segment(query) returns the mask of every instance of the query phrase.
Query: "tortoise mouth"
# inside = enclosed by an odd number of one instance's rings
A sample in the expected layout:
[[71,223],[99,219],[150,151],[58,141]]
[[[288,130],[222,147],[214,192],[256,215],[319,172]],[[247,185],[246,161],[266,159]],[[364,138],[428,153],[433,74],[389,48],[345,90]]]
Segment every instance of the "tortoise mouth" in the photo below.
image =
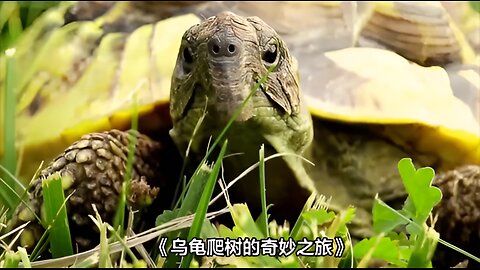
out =
[[[235,95],[235,89],[228,89],[212,86],[208,90],[200,84],[196,83],[193,88],[192,96],[189,100],[182,115],[182,119],[190,115],[197,115],[201,112],[210,115],[208,116],[214,118],[220,123],[226,123],[234,116],[236,122],[243,122],[258,117],[267,117],[276,114],[275,110],[280,109],[276,103],[265,93],[265,88],[261,85],[258,79],[249,84],[247,83],[243,85],[241,91],[249,94],[245,95]],[[233,99],[225,98],[226,91]]]

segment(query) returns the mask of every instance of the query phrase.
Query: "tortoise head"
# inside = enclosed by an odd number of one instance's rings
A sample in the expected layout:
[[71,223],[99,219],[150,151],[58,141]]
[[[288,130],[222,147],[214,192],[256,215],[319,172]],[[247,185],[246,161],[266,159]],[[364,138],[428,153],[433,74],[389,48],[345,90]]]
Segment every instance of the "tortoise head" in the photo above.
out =
[[[290,114],[299,111],[299,89],[297,81],[292,70],[292,60],[284,43],[277,33],[269,26],[257,17],[244,18],[229,12],[224,12],[192,27],[184,34],[179,52],[173,77],[171,93],[171,114],[174,121],[182,118],[191,109],[203,109],[207,104],[209,113],[217,113],[219,118],[226,119],[230,118],[235,110],[245,99],[250,93],[257,82],[264,76],[272,65],[276,67],[267,80],[267,85],[262,90],[270,100],[265,102],[272,103]],[[242,112],[237,120],[241,121],[247,120],[254,115],[254,104],[250,103]]]
[[[302,114],[298,80],[293,67],[293,60],[284,42],[274,30],[259,18],[238,16],[230,12],[223,12],[215,16],[211,17],[187,30],[183,36],[172,78],[170,104],[170,112],[174,127],[171,134],[178,143],[178,137],[185,136],[190,137],[196,124],[206,109],[207,113],[206,128],[212,134],[217,130],[222,129],[237,109],[251,93],[261,78],[268,75],[266,82],[260,86],[236,119],[235,126],[244,123],[256,123],[260,133],[281,132],[286,128],[298,130],[301,124],[303,129],[312,129],[307,125],[289,120]],[[273,117],[284,122],[265,120]]]

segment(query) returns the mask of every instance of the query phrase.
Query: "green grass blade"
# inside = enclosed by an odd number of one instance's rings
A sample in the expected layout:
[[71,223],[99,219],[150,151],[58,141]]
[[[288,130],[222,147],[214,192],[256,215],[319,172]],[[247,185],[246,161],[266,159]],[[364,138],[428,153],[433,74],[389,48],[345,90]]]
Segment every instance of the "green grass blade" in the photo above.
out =
[[[181,203],[183,202],[183,198],[185,198],[185,194],[186,190],[189,190],[189,188],[191,181],[185,184],[184,178],[185,180],[184,174],[187,167],[187,164],[191,145],[197,133],[200,129],[202,123],[206,116],[207,102],[201,117],[200,118],[197,122],[196,124],[190,140],[185,154],[185,158],[182,165],[181,171],[174,195],[174,201],[172,201],[172,204],[176,204],[170,208],[174,209],[178,208]],[[180,187],[182,187],[182,191],[180,197],[178,197],[178,195]]]
[[451,248],[451,249],[456,251],[477,262],[478,263],[480,263],[480,258],[458,247],[440,238],[439,237],[438,242],[446,246],[447,247]]
[[95,254],[91,256],[78,262],[76,262],[70,267],[73,268],[96,268],[99,261],[99,259],[97,255]]
[[[185,198],[182,203],[176,215],[171,216],[170,220],[192,214],[197,210],[200,201],[205,188],[212,173],[212,168],[206,164],[202,164],[198,174],[192,176],[191,184],[186,192]],[[167,250],[171,246],[172,240],[178,237],[184,240],[188,235],[188,229],[184,229],[179,232],[173,232],[167,235],[169,240],[167,244]],[[173,253],[169,253],[164,263],[164,267],[172,268],[177,267],[177,263],[180,259],[180,257]],[[161,224],[160,219],[166,216],[163,214],[157,218],[157,226]]]
[[[222,163],[222,160],[225,154],[227,146],[228,140],[226,140],[223,144],[219,155],[214,165],[206,186],[203,193],[193,221],[193,223],[188,235],[187,241],[191,241],[195,237],[199,237],[201,232],[202,227],[206,216],[206,214],[211,196],[212,196],[216,181],[218,177]],[[189,253],[184,259],[181,264],[181,268],[189,267],[191,262],[193,258],[193,254]]]
[[137,138],[136,136],[136,132],[138,129],[138,113],[137,96],[135,93],[133,100],[132,109],[131,128],[129,131],[129,138],[127,166],[122,185],[122,193],[120,197],[117,209],[114,220],[114,228],[118,229],[121,235],[123,235],[125,215],[126,203],[126,198],[130,192],[131,178],[136,145]]
[[48,9],[56,6],[60,4],[62,2],[60,1],[30,1],[26,2],[25,7],[21,4],[20,5],[21,8],[27,9],[27,15],[25,21],[25,28],[26,28],[32,24],[44,11]]
[[212,171],[210,167],[206,166],[201,166],[203,167],[198,174],[192,177],[191,185],[187,192],[184,200],[181,206],[177,217],[182,217],[194,213],[196,210],[203,194],[205,186],[207,185],[211,175]]
[[5,50],[10,47],[14,46],[17,39],[21,34],[23,32],[23,28],[20,13],[19,1],[0,1],[1,6],[0,15],[0,49],[1,51]]
[[42,11],[41,9],[34,7],[30,5],[27,8],[26,25],[30,25],[35,19],[36,18],[39,16]]
[[10,44],[13,45],[23,31],[23,27],[20,15],[20,8],[18,5],[9,19],[7,23],[9,29],[8,33],[10,37]]
[[65,201],[64,192],[62,186],[61,178],[56,176],[51,176],[42,182],[43,191],[46,222],[50,227],[50,245],[52,256],[55,258],[72,255],[73,253],[72,245],[71,241],[66,208],[64,203]]
[[107,225],[103,222],[99,213],[95,205],[93,204],[92,206],[95,213],[96,218],[95,218],[91,215],[89,215],[89,217],[97,227],[99,231],[100,235],[99,234],[100,239],[99,262],[99,267],[102,268],[110,268],[112,267],[110,255],[110,250],[108,241],[107,236]]
[[[13,193],[13,187],[18,187],[22,193],[26,193],[26,189],[22,182],[21,182],[9,171],[4,166],[0,165],[0,173],[4,173],[7,176],[13,181],[15,182],[14,186],[10,188],[12,191]],[[16,197],[20,199],[23,196],[19,196],[17,193],[18,196]]]
[[303,223],[304,225],[304,220],[303,213],[311,209],[311,205],[314,203],[317,196],[317,194],[316,193],[312,193],[305,204],[301,212],[290,233],[289,237],[291,237],[296,240],[298,240],[298,236],[302,227]]
[[9,19],[12,15],[17,7],[15,2],[3,1],[1,2],[0,3],[0,29],[3,33],[3,28],[4,28]]
[[111,258],[110,258],[108,242],[107,235],[107,227],[104,223],[99,226],[100,232],[100,250],[99,267],[102,268],[111,268],[112,266]]
[[47,232],[46,230],[37,243],[34,249],[31,253],[30,258],[31,261],[36,261],[37,258],[41,255],[44,250],[46,250],[48,244],[50,240],[50,235],[48,231]]
[[262,211],[260,216],[259,225],[262,232],[264,236],[269,237],[268,226],[268,218],[266,202],[266,195],[265,174],[265,169],[264,150],[264,146],[263,143],[259,151],[259,178],[260,182],[259,185],[260,189],[261,203]]
[[[2,142],[4,146],[4,157],[1,163],[10,173],[14,174],[16,171],[16,160],[15,137],[15,132],[16,128],[15,123],[15,106],[16,102],[15,97],[15,63],[14,59],[15,49],[10,49],[5,52],[6,62],[5,98],[3,106],[4,108],[4,141]],[[0,185],[0,193],[3,203],[12,211],[18,204],[19,200],[17,196],[8,189],[3,182]],[[16,190],[16,185],[14,180],[10,177],[3,177],[4,173],[0,172],[0,176],[5,180],[6,184]]]
[[114,229],[114,228],[110,226],[107,223],[106,227],[112,234],[116,239],[116,241],[122,245],[120,246],[123,246],[124,251],[128,254],[131,260],[133,265],[142,265],[142,264],[141,260],[139,260],[128,246],[125,241]]
[[9,210],[7,211],[11,213],[12,213],[16,206],[17,205],[15,199],[14,201],[14,196],[15,192],[9,183],[1,177],[0,178],[0,192],[1,204],[5,205]]

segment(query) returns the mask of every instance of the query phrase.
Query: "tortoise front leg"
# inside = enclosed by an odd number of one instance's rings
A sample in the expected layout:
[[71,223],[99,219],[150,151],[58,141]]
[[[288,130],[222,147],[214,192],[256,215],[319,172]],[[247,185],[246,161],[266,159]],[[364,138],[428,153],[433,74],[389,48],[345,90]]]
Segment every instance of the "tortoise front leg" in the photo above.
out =
[[[438,219],[435,225],[435,229],[440,233],[440,238],[465,250],[476,256],[480,256],[479,250],[480,236],[480,165],[464,165],[452,170],[438,173],[434,180],[434,185],[441,189],[443,196],[442,201],[434,208],[434,213],[438,215]],[[455,251],[443,245],[439,244],[437,248],[436,260],[445,266],[450,267],[466,259],[466,257]],[[474,262],[470,260],[469,267],[475,267]]]
[[[48,178],[59,174],[62,178],[62,185],[65,191],[65,198],[71,194],[67,203],[67,211],[69,218],[69,224],[73,243],[77,246],[79,251],[88,250],[99,243],[98,228],[87,215],[96,216],[92,206],[94,204],[104,222],[112,224],[118,204],[126,171],[127,165],[130,136],[128,131],[111,130],[107,132],[86,134],[74,143],[48,165],[32,183],[29,189],[28,202],[39,217],[42,216],[42,206],[43,202],[42,181]],[[143,210],[152,203],[159,193],[168,196],[172,192],[164,192],[172,169],[169,160],[173,160],[165,145],[135,131],[136,143],[134,158],[132,167],[130,192],[127,196],[127,205],[136,210]],[[13,229],[26,222],[31,221],[20,238],[19,244],[27,248],[33,248],[45,230],[40,223],[26,206],[22,204],[16,210],[15,214],[9,225],[9,230]]]

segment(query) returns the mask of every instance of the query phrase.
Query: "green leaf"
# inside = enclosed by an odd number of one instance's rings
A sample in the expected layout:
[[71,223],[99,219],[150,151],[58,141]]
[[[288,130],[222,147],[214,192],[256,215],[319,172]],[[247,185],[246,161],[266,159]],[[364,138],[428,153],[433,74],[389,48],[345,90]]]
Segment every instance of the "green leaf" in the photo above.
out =
[[201,238],[205,239],[208,238],[218,238],[219,236],[219,232],[215,226],[207,219],[205,219],[202,229],[201,234]]
[[218,232],[220,236],[220,237],[225,238],[229,237],[232,238],[236,238],[233,233],[233,231],[229,228],[222,224],[221,223],[218,227]]
[[392,231],[385,235],[393,241],[399,242],[398,243],[398,245],[401,246],[413,246],[413,245],[415,241],[411,240],[407,234],[403,231],[399,232],[399,233]]
[[234,204],[230,210],[231,215],[235,225],[232,230],[234,232],[238,231],[238,237],[245,235],[250,237],[254,237],[258,239],[266,238],[262,231],[252,217],[247,205],[243,204]]
[[419,224],[424,223],[435,205],[441,201],[442,195],[441,191],[436,187],[431,186],[435,173],[433,169],[428,167],[416,170],[410,158],[403,158],[398,165],[399,172],[406,190],[413,203],[415,210],[414,220]]
[[[259,228],[263,226],[264,223],[263,222],[264,217],[263,213],[267,213],[266,217],[267,221],[268,221],[269,216],[268,211],[273,205],[274,204],[270,204],[265,206],[265,212],[262,211],[262,212],[257,218],[255,221],[255,222]],[[267,224],[267,232],[270,233],[268,229],[268,222]]]
[[309,210],[302,214],[303,218],[309,223],[316,222],[317,225],[322,225],[328,222],[330,222],[335,219],[336,214],[332,211],[328,212],[324,209],[319,209],[317,210]]
[[377,236],[368,239],[364,239],[357,243],[354,247],[354,258],[359,259],[364,258],[373,248],[373,252],[370,258],[381,259],[396,265],[400,265],[404,264],[399,260],[400,252],[399,254],[398,244],[386,237],[381,237],[381,239]]
[[405,201],[403,207],[399,212],[400,213],[405,216],[411,219],[415,219],[415,213],[417,212],[414,204],[412,201],[410,195]]
[[155,224],[158,226],[162,224],[166,223],[173,220],[178,217],[178,212],[179,214],[180,209],[176,209],[172,210],[164,210],[164,212],[158,216],[157,216]]
[[436,248],[439,239],[439,235],[436,231],[432,229],[428,229],[425,227],[421,234],[419,234],[415,242],[412,253],[408,262],[408,268],[423,268],[432,267],[431,260]]
[[397,244],[399,251],[399,258],[401,261],[408,262],[412,253],[414,245],[415,245],[415,240],[408,237],[405,232],[401,231],[403,232],[397,233],[392,231],[387,234],[386,237],[390,238],[391,240]]
[[382,233],[387,233],[391,231],[397,227],[397,226],[407,224],[408,221],[399,216],[397,212],[393,209],[389,207],[383,202],[379,200],[376,195],[373,206],[373,226],[374,232],[378,234],[384,232]]
[[414,235],[418,235],[422,233],[423,229],[420,225],[424,223],[416,217],[416,213],[417,213],[415,206],[410,197],[407,197],[407,198],[403,207],[399,212],[401,214],[413,220],[413,222],[410,222],[406,227],[407,232],[410,234]]
[[[348,231],[347,224],[353,220],[355,216],[356,212],[356,208],[352,206],[350,206],[345,210],[341,210],[340,214],[336,215],[336,219],[338,219],[338,225],[336,229],[336,231],[332,232],[331,237],[338,235],[344,236],[346,235]],[[329,232],[331,229],[333,228],[329,228]],[[334,225],[333,223],[332,226]]]
[[197,173],[193,175],[190,181],[190,185],[183,200],[177,217],[181,217],[195,213],[195,212],[198,207],[207,184],[212,173],[212,167],[204,163],[199,166]]
[[[342,210],[336,215],[333,211],[328,212],[334,214],[334,218],[328,228],[326,233],[327,237],[332,238],[338,236],[342,237],[344,242],[345,247],[342,257],[345,257],[345,252],[349,251],[351,247],[351,243],[345,241],[348,233],[347,223],[353,220],[355,216],[356,210],[354,206],[350,206],[346,209]],[[329,268],[337,268],[341,262],[341,258],[329,256],[321,260],[317,260],[316,267]]]
[[186,216],[194,213],[197,208],[206,184],[209,177],[212,171],[211,167],[204,163],[200,167],[197,174],[193,175],[191,181],[190,180],[191,185],[189,186],[183,199],[180,208],[172,210],[165,210],[162,214],[157,217],[156,222],[156,226],[160,225],[176,218]]
[[5,256],[3,266],[2,268],[17,268],[21,259],[20,255],[17,253],[10,250],[7,250]]

